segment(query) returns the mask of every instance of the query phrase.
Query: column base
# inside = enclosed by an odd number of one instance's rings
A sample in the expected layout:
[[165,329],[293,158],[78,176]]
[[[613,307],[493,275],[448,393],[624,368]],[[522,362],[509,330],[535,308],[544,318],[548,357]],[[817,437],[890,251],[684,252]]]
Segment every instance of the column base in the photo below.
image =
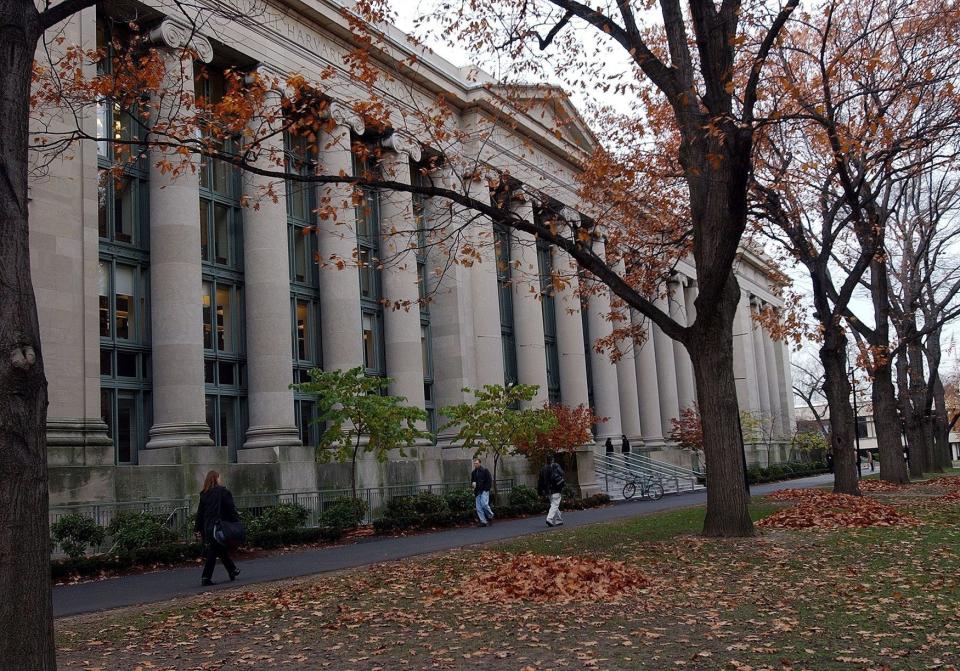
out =
[[98,466],[114,464],[113,443],[107,434],[108,426],[100,418],[48,418],[46,430],[48,466]]
[[150,431],[150,438],[144,449],[139,452],[139,462],[146,465],[155,464],[222,464],[228,462],[228,448],[215,445],[209,435],[209,427],[204,423],[183,423],[155,424]]
[[297,428],[293,426],[281,426],[257,426],[248,428],[245,442],[242,449],[247,450],[266,448],[289,447],[301,447],[302,443]]

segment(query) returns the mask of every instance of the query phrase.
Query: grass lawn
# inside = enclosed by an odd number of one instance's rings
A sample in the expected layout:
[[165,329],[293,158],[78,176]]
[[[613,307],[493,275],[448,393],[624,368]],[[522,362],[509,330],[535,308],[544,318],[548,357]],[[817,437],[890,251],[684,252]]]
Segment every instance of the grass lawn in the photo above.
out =
[[[555,530],[477,550],[462,550],[293,582],[265,585],[172,603],[57,621],[60,669],[334,669],[338,671],[386,669],[479,669],[522,671],[554,669],[669,669],[888,670],[955,669],[960,667],[960,503],[931,501],[951,488],[920,486],[874,496],[922,520],[919,526],[818,531],[766,530],[753,539],[710,540],[697,537],[704,509],[692,508],[566,531]],[[646,588],[611,602],[536,603],[461,594],[478,573],[493,571],[512,557],[525,552],[566,557],[621,560],[650,579]],[[756,499],[751,511],[756,520],[783,506]]]

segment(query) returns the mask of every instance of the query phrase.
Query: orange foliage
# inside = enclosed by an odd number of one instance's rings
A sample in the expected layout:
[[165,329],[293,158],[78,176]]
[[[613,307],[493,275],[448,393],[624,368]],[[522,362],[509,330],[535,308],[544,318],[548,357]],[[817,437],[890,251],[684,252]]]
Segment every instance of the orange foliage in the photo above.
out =
[[546,433],[538,434],[534,443],[526,442],[517,445],[517,451],[533,461],[542,461],[549,455],[574,451],[579,447],[593,442],[592,428],[596,423],[605,422],[607,418],[597,416],[592,409],[583,404],[573,407],[562,404],[548,404],[544,407],[551,412],[556,420],[554,427]]
[[779,511],[759,521],[756,526],[766,528],[799,529],[832,529],[849,527],[896,526],[908,526],[920,524],[919,520],[903,513],[893,507],[869,498],[830,493],[823,490],[811,489],[809,490],[784,490],[768,496],[769,500],[786,501],[800,501],[795,506]]
[[621,562],[583,557],[552,557],[527,552],[519,555],[492,552],[486,565],[497,566],[494,570],[470,577],[458,590],[472,601],[488,603],[506,603],[525,601],[538,603],[603,602],[615,602],[648,586],[650,580],[640,572]]

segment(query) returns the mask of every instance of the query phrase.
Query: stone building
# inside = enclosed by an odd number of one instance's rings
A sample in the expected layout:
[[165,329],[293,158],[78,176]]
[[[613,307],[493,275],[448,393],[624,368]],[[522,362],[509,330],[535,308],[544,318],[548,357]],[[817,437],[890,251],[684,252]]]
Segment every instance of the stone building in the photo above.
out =
[[[519,234],[498,233],[499,249],[512,263],[486,262],[450,267],[423,310],[390,310],[379,299],[415,299],[440,259],[421,253],[414,263],[336,271],[317,268],[313,254],[378,258],[386,229],[413,230],[415,219],[439,216],[442,205],[403,194],[368,192],[352,236],[315,224],[317,199],[343,200],[345,186],[293,187],[252,209],[243,198],[263,186],[256,175],[239,175],[214,162],[175,178],[156,170],[156,150],[117,180],[101,178],[114,159],[111,145],[88,143],[31,182],[31,257],[50,392],[48,431],[51,503],[176,499],[194,493],[208,468],[220,468],[236,493],[296,492],[348,486],[348,467],[315,462],[314,404],[289,389],[312,367],[344,368],[363,365],[369,373],[394,378],[390,391],[427,410],[436,428],[438,408],[465,400],[462,388],[515,380],[541,386],[537,402],[589,403],[607,420],[597,439],[627,434],[636,449],[679,464],[690,460],[667,441],[671,419],[696,401],[692,369],[684,350],[656,329],[643,347],[613,364],[588,344],[610,332],[608,295],[592,296],[584,314],[574,285],[541,303],[530,289],[565,259]],[[418,179],[424,138],[374,135],[346,104],[359,95],[343,68],[350,32],[335,0],[270,1],[255,19],[206,24],[196,36],[156,4],[118,3],[85,10],[63,29],[66,39],[89,48],[109,44],[110,16],[135,16],[172,60],[188,38],[209,75],[197,80],[205,95],[216,96],[217,72],[231,66],[316,77],[328,65],[344,73],[329,92],[335,125],[316,160],[326,172],[361,170],[352,141],[380,143],[394,179]],[[422,52],[417,67],[398,70],[384,92],[401,106],[423,104],[442,94],[456,112],[454,122],[486,139],[463,150],[550,198],[518,205],[532,218],[547,204],[579,217],[574,181],[578,163],[595,141],[571,105],[532,88],[528,110],[507,107],[486,74]],[[743,407],[767,418],[780,441],[791,433],[793,409],[788,352],[754,325],[749,315],[765,305],[776,305],[765,260],[745,250],[737,263],[743,297],[735,331],[738,395]],[[371,460],[361,463],[360,486],[466,481],[469,456],[442,435],[382,464]],[[680,263],[664,307],[679,321],[692,319],[698,284],[692,266]],[[128,133],[119,110],[100,107],[82,121],[90,132]],[[388,28],[380,63],[388,69],[412,50],[402,33]],[[747,457],[765,462],[781,458],[757,446]],[[506,470],[522,477],[526,466],[515,460]]]

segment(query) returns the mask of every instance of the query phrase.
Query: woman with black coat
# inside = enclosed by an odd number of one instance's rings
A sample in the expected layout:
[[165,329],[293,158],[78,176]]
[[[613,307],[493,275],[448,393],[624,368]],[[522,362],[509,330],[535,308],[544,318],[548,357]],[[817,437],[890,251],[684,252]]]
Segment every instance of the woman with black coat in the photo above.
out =
[[200,495],[194,531],[203,539],[205,561],[202,574],[201,586],[213,585],[212,577],[218,556],[229,574],[231,582],[241,573],[229,556],[227,546],[218,542],[214,536],[214,527],[217,521],[240,522],[231,492],[223,486],[218,471],[211,470],[206,475]]

